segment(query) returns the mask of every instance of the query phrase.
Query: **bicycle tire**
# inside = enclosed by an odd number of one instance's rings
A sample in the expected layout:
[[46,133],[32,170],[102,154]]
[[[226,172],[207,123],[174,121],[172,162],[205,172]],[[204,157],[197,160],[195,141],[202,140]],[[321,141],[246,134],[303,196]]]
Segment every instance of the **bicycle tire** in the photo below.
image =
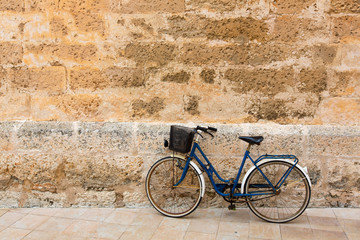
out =
[[166,216],[176,218],[183,217],[191,213],[197,208],[201,201],[202,184],[200,176],[193,166],[190,164],[185,178],[177,188],[173,186],[180,178],[183,171],[182,169],[185,165],[186,161],[183,159],[175,157],[167,157],[157,161],[150,169],[146,178],[145,187],[147,196],[151,204],[157,211]]
[[261,195],[247,197],[247,205],[254,214],[265,221],[276,223],[283,223],[291,221],[297,218],[304,212],[310,201],[311,191],[308,180],[302,171],[296,166],[292,170],[281,186],[280,191],[274,192],[258,169],[260,169],[269,180],[275,186],[281,178],[285,172],[294,165],[284,161],[270,161],[261,164],[250,173],[245,184],[245,193],[255,193],[255,191],[265,191],[272,192],[272,195],[268,197]]

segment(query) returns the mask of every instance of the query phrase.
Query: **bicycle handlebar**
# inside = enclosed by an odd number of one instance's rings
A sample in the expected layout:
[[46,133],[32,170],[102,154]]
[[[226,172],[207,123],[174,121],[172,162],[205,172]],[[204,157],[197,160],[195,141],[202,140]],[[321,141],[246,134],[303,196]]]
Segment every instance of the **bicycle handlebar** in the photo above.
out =
[[[213,127],[209,127],[209,125],[207,128],[199,126],[197,126],[196,129],[196,131],[199,130],[210,135],[210,136],[214,137],[215,136],[211,133],[207,131],[210,131],[208,130],[216,132],[217,130],[217,129]],[[198,133],[201,137],[202,135]]]

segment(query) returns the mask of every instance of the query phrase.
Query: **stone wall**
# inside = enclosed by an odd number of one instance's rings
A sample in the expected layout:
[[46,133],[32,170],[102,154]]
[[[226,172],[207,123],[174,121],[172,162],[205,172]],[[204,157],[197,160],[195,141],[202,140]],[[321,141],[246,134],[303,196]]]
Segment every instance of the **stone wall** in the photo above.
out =
[[[267,137],[255,154],[265,151],[269,153],[291,153],[299,155],[301,163],[308,166],[313,180],[313,206],[359,206],[360,182],[360,145],[360,4],[357,0],[169,0],[0,0],[0,83],[1,159],[4,163],[0,169],[2,206],[141,206],[147,203],[143,197],[143,182],[147,169],[156,159],[168,154],[162,147],[162,138],[168,134],[170,123],[212,124],[220,129],[215,142],[206,142],[206,149],[220,168],[229,174],[227,166],[239,162],[239,154],[244,148],[235,137],[241,134],[263,134]],[[210,190],[203,206],[219,205],[219,201]]]

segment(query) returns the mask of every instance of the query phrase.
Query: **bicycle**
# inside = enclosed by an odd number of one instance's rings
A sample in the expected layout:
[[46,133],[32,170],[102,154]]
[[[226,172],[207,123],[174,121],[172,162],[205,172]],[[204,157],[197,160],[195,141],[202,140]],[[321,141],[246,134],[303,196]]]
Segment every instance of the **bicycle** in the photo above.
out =
[[[293,220],[301,215],[309,204],[311,192],[311,183],[306,169],[299,166],[297,157],[293,155],[262,155],[254,161],[250,155],[252,145],[260,145],[264,138],[260,136],[242,136],[238,138],[248,143],[245,153],[236,177],[232,179],[223,179],[215,169],[199,145],[199,137],[204,138],[202,133],[206,133],[213,137],[217,129],[212,127],[202,127],[190,128],[182,126],[172,125],[170,131],[170,141],[164,140],[164,146],[174,151],[173,155],[161,159],[154,163],[148,172],[145,183],[146,194],[153,207],[162,214],[169,217],[182,217],[191,213],[198,207],[205,193],[205,181],[202,173],[206,173],[216,193],[223,197],[229,203],[229,210],[235,210],[235,203],[246,202],[251,211],[258,217],[268,222],[283,223]],[[253,165],[244,176],[240,185],[239,178],[247,159],[250,159]],[[201,161],[196,152],[200,153],[205,162]],[[182,152],[185,156],[178,155],[174,152]],[[215,176],[220,183],[216,183]],[[193,159],[201,166],[198,166]]]

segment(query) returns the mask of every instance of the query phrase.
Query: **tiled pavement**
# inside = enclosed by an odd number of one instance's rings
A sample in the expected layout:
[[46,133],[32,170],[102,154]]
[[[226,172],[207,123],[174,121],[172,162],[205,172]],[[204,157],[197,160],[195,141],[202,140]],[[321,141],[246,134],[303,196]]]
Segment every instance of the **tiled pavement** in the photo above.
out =
[[239,209],[232,211],[225,209],[198,209],[188,217],[177,219],[164,217],[151,208],[143,209],[75,208],[33,208],[31,209],[0,209],[0,239],[32,239],[36,240],[49,239],[139,239],[169,239],[173,240],[180,239],[204,239],[208,240],[215,239],[299,239],[303,240],[312,239],[340,240],[345,239],[353,240],[360,239],[360,209],[307,209],[303,215],[290,223],[282,224],[274,224],[265,222],[257,218],[247,209]]

